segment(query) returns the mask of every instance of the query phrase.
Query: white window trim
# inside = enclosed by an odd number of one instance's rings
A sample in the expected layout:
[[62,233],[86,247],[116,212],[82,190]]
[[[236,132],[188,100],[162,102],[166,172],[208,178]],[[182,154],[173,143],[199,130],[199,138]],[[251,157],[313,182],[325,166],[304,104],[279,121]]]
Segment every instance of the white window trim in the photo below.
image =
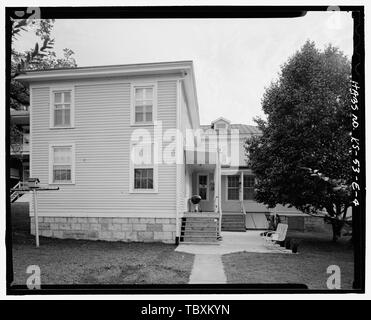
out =
[[[244,189],[242,193],[243,201],[246,201],[255,202],[254,199],[244,199]],[[248,174],[243,174],[244,176],[244,182],[245,180],[245,176],[253,176],[254,178],[254,184],[256,181],[256,177],[254,175]],[[245,185],[244,183],[244,187],[245,189]]]
[[[131,155],[132,150],[134,143],[130,143],[129,164],[129,193],[134,194],[154,194],[158,193],[158,165],[156,164],[148,164],[150,165],[145,164],[135,165],[132,160]],[[135,189],[134,186],[134,169],[153,169],[153,189]]]
[[[75,112],[75,95],[74,86],[61,86],[59,87],[51,87],[50,90],[50,106],[49,110],[50,118],[50,129],[57,129],[55,130],[62,129],[67,129],[74,128]],[[70,115],[70,125],[68,126],[55,126],[54,123],[54,92],[56,92],[57,91],[71,91]]]
[[[228,196],[228,177],[231,176],[237,176],[239,175],[232,174],[230,175],[226,175],[226,177],[225,182],[226,180],[225,186],[226,194],[225,198],[226,196],[226,201],[240,201],[240,195],[239,198],[237,199],[229,199]],[[238,193],[240,194],[240,192]]]
[[207,178],[207,188],[206,199],[202,199],[202,201],[209,201],[209,178],[210,180],[209,175],[208,173],[197,173],[197,193],[199,196],[199,177],[202,176],[206,176]]
[[[76,160],[75,155],[75,143],[53,143],[49,144],[49,184],[56,185],[74,185],[75,183],[75,164]],[[54,156],[53,149],[56,147],[71,147],[71,152],[72,152],[71,156],[72,160],[71,169],[71,182],[54,182],[53,179],[53,162]]]
[[[133,82],[135,83],[131,83],[131,96],[130,111],[131,117],[130,115],[131,121],[130,120],[131,126],[153,126],[154,124],[157,120],[157,83],[155,82]],[[152,87],[153,89],[153,95],[152,116],[152,122],[148,122],[138,123],[135,122],[135,89],[138,88],[142,88],[140,87],[144,88],[148,87]]]

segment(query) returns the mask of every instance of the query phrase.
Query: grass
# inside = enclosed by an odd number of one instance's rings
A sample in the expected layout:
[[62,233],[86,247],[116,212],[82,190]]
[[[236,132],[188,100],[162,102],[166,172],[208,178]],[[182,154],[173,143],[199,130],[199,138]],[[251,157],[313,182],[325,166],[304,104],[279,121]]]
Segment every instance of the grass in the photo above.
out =
[[17,231],[13,236],[13,258],[14,284],[26,284],[26,280],[29,275],[25,272],[29,265],[39,265],[41,272],[41,284],[165,284],[177,284],[188,283],[189,278],[194,259],[193,255],[174,251],[175,245],[156,243],[130,243],[80,240],[63,240],[40,237],[40,247],[36,249],[34,239],[35,238]]
[[331,234],[326,233],[298,232],[292,232],[287,236],[301,241],[298,249],[298,254],[260,253],[236,253],[224,255],[222,259],[228,283],[297,283],[306,284],[309,289],[327,289],[326,282],[329,276],[326,272],[328,265],[339,265],[341,272],[341,289],[352,289],[353,273],[354,263],[352,247],[347,239],[342,239],[337,243],[332,243],[331,238]]

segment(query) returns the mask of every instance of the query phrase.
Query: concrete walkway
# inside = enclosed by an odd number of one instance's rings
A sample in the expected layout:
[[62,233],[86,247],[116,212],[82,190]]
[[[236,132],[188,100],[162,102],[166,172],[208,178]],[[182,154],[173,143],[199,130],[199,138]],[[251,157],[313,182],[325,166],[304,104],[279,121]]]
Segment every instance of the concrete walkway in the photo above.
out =
[[217,284],[226,283],[226,278],[221,258],[221,255],[209,254],[196,254],[189,282],[191,284]]
[[269,244],[260,236],[261,231],[257,231],[238,232],[222,232],[223,239],[219,245],[195,244],[180,244],[174,251],[185,252],[195,254],[195,258],[189,282],[191,284],[214,284],[226,283],[226,276],[224,272],[223,264],[221,259],[222,255],[237,252],[271,253],[292,254],[291,250]]
[[292,254],[291,250],[288,250],[282,247],[272,245],[267,243],[260,235],[261,231],[249,230],[245,232],[222,232],[223,239],[219,245],[186,244],[180,244],[175,250],[175,251],[191,253],[192,254],[220,255],[238,252],[268,253]]

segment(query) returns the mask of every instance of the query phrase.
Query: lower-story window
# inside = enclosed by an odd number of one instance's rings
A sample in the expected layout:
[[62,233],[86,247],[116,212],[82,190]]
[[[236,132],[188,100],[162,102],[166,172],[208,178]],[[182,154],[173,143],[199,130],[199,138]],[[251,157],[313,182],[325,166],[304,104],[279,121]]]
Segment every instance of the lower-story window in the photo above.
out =
[[70,184],[74,183],[74,144],[62,145],[52,145],[50,151],[50,183],[61,184]]
[[254,189],[255,181],[255,177],[252,175],[244,175],[244,179],[243,182],[244,186],[243,195],[244,200],[253,200],[254,198],[255,193]]
[[135,168],[134,171],[134,189],[136,189],[143,190],[141,189],[153,190],[153,168]]
[[232,176],[227,176],[227,199],[230,200],[239,200],[239,175],[230,175]]

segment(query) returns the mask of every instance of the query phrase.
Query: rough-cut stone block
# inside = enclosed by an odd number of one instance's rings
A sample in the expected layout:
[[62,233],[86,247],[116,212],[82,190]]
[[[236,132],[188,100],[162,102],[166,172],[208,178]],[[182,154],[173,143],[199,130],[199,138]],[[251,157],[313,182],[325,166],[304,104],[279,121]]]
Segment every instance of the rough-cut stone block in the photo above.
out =
[[161,224],[147,224],[147,229],[145,230],[150,231],[154,231],[158,232],[163,230],[163,225]]
[[81,223],[81,230],[90,230],[90,225],[87,223]]
[[111,223],[109,224],[108,225],[108,230],[113,231],[121,231],[121,224],[117,224]]
[[67,219],[63,217],[55,217],[55,222],[60,223],[66,223],[67,221]]
[[84,231],[72,230],[66,230],[62,232],[65,238],[83,239],[87,238],[86,237],[86,233]]
[[136,224],[140,223],[140,218],[127,218],[129,219],[128,222],[132,224]]
[[[103,227],[99,224],[90,224],[89,227],[90,230],[95,231],[99,231],[103,229],[100,227]],[[104,230],[106,231],[109,229]]]
[[154,240],[162,240],[166,239],[166,234],[165,236],[164,232],[160,231],[162,232],[154,232]]
[[78,217],[77,220],[78,223],[88,223],[88,218],[86,217]]
[[97,231],[90,231],[87,233],[87,237],[90,239],[98,239],[99,237],[99,232]]
[[155,222],[158,223],[168,224],[170,223],[170,219],[166,218],[155,218]]
[[63,231],[57,230],[53,231],[52,232],[52,236],[56,238],[62,239],[63,237]]
[[128,219],[126,218],[112,218],[112,223],[117,224],[127,223],[128,221]]
[[50,229],[50,225],[49,223],[39,222],[39,229],[42,230],[48,230]]
[[52,231],[50,230],[42,230],[40,233],[41,236],[47,237],[51,237],[52,235]]
[[121,231],[113,231],[112,234],[113,238],[123,240],[121,239],[125,239],[125,233]]
[[74,230],[81,230],[81,224],[77,223],[72,223],[71,225],[71,229]]
[[98,223],[99,222],[99,218],[95,217],[88,217],[88,221],[86,222],[91,223]]
[[49,223],[54,222],[54,217],[45,217],[44,220],[44,222]]
[[121,230],[124,231],[132,231],[133,229],[133,225],[131,224],[122,224],[121,226]]
[[145,231],[141,231],[139,232],[138,233],[138,240],[142,241],[143,239],[143,241],[148,240],[154,240],[154,233],[152,232]]
[[131,241],[136,241],[138,240],[138,236],[137,232],[125,232],[125,239]]
[[59,228],[59,224],[57,223],[51,223],[50,225],[50,229],[53,230],[58,230]]
[[[112,223],[112,218],[102,217],[101,216],[98,220],[99,223],[103,224],[101,223],[103,223],[107,224]],[[91,219],[93,218],[88,218]],[[97,222],[93,222],[96,223],[97,223]]]
[[59,224],[59,229],[62,230],[69,230],[71,229],[71,225],[66,223],[63,223]]
[[109,224],[107,223],[102,223],[100,224],[101,226],[101,230],[104,231],[109,231]]
[[174,231],[176,230],[176,226],[173,224],[164,224],[163,227],[163,231]]
[[146,229],[146,225],[144,224],[133,224],[133,231],[145,231]]
[[99,232],[99,236],[101,239],[105,239],[105,240],[113,238],[112,237],[112,232],[110,231],[101,231]]
[[140,218],[139,221],[140,219],[140,223],[149,224],[154,224],[155,222],[155,218]]

